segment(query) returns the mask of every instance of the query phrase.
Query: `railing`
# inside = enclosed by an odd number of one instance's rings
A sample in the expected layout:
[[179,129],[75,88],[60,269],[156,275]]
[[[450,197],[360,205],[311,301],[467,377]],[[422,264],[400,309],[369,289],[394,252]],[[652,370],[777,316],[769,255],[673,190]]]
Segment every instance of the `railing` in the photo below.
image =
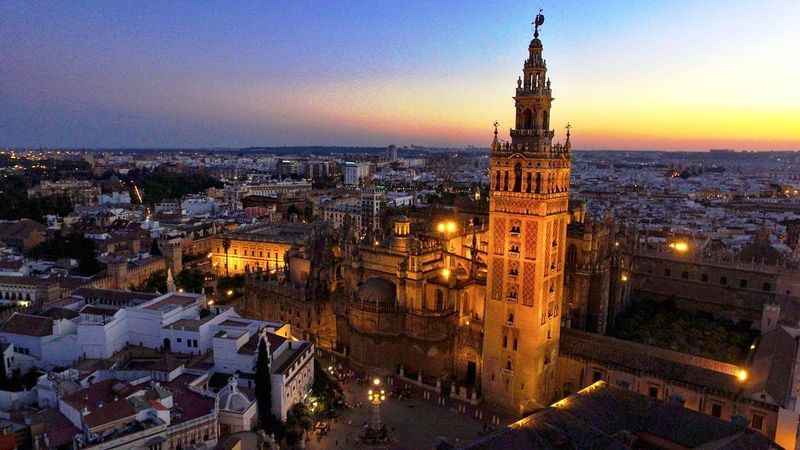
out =
[[552,92],[550,88],[526,88],[522,87],[516,89],[516,93],[519,97],[519,95],[544,95],[551,96]]

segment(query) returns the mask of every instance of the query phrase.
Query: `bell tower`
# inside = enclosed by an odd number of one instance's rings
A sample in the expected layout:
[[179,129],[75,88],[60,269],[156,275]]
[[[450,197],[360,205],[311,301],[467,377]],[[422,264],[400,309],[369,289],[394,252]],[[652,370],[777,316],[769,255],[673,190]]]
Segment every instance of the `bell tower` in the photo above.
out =
[[553,144],[554,132],[550,129],[551,89],[538,32],[545,17],[540,12],[535,19],[534,37],[530,43],[528,57],[524,63],[522,76],[518,79],[515,98],[516,116],[515,127],[510,130],[511,142],[499,142],[496,122],[491,150],[489,171],[490,193],[489,241],[487,295],[483,348],[484,367],[481,385],[484,400],[499,407],[521,414],[551,403],[557,388],[555,384],[560,325],[560,307],[563,295],[563,276],[570,176],[570,132],[568,124],[565,144]]

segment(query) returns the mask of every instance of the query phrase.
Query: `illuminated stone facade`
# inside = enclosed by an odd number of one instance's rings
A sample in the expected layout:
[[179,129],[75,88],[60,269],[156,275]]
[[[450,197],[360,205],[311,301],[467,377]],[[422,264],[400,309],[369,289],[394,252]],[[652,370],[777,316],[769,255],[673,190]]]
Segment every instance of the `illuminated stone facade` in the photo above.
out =
[[292,246],[304,242],[311,230],[311,226],[304,224],[283,224],[279,225],[260,225],[224,234],[213,239],[211,246],[211,261],[214,272],[220,275],[234,275],[260,271],[281,270],[285,267],[285,254]]
[[554,133],[550,128],[551,90],[537,30],[529,47],[529,55],[523,66],[523,76],[518,80],[515,99],[516,125],[510,131],[511,143],[498,142],[496,131],[492,146],[489,172],[490,182],[490,210],[486,315],[483,354],[482,392],[484,400],[502,408],[520,413],[549,404],[554,397],[562,305],[566,228],[569,221],[568,194],[570,180],[569,129],[565,145],[552,144]]
[[440,235],[412,233],[410,220],[402,217],[395,221],[392,237],[379,244],[360,244],[353,229],[341,229],[339,236],[330,236],[323,227],[311,234],[305,243],[290,250],[285,257],[289,266],[275,274],[257,273],[249,276],[244,306],[247,314],[256,317],[279,319],[292,324],[293,334],[308,338],[320,347],[347,355],[354,364],[372,370],[397,373],[402,368],[407,375],[420,375],[427,380],[440,379],[453,381],[460,386],[475,387],[480,379],[482,331],[485,289],[485,267],[479,258],[484,229],[452,224],[453,229]]

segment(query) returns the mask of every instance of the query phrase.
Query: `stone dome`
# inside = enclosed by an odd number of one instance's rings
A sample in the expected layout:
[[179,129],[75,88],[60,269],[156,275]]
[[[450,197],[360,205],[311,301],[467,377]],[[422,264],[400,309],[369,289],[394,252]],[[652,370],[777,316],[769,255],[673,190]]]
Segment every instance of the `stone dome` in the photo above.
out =
[[394,305],[396,298],[396,289],[395,284],[387,280],[380,278],[371,278],[358,288],[358,299],[365,302],[379,304]]
[[543,46],[541,41],[538,37],[533,39],[532,38],[531,44],[530,42],[529,48],[543,48]]
[[218,395],[219,403],[219,409],[241,413],[248,409],[252,402],[247,396],[238,390],[238,381],[236,377],[232,377],[232,381],[221,390],[220,390]]

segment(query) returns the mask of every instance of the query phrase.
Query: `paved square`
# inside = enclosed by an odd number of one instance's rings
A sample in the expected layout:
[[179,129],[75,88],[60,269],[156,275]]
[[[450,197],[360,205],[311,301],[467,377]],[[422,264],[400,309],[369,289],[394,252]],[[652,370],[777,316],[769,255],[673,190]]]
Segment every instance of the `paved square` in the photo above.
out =
[[[359,405],[341,412],[335,423],[330,421],[331,431],[325,436],[312,435],[307,447],[314,450],[321,449],[359,449],[376,448],[396,450],[415,450],[432,449],[443,438],[453,445],[458,445],[475,440],[483,429],[483,423],[467,415],[458,413],[455,406],[438,406],[434,400],[423,400],[421,394],[415,393],[412,399],[399,399],[389,396],[381,407],[381,419],[388,427],[392,440],[391,444],[380,446],[368,446],[357,442],[358,437],[365,424],[369,423],[372,413],[372,407],[367,400],[367,393],[369,386],[350,382],[343,385],[347,402]],[[383,386],[387,392],[391,392],[391,386]]]

